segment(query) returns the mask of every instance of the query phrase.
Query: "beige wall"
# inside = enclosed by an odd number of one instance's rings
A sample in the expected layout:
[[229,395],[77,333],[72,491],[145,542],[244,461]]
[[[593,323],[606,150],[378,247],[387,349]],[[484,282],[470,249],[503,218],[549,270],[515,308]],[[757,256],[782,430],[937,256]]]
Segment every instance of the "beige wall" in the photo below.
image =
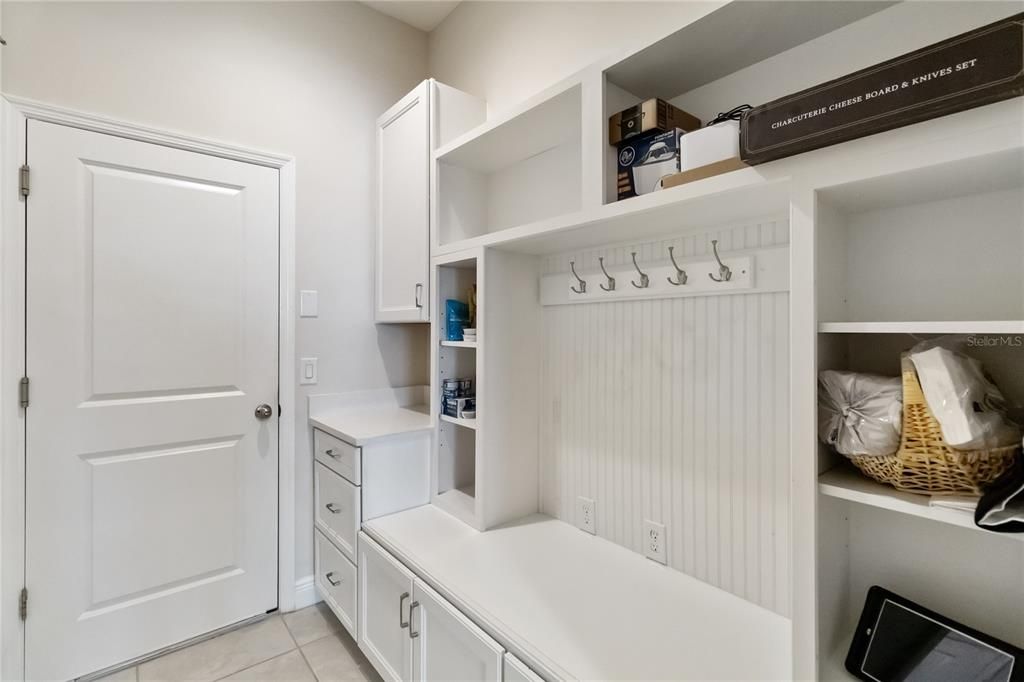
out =
[[3,84],[7,93],[152,126],[295,156],[297,174],[297,285],[320,291],[319,318],[298,320],[297,355],[319,357],[320,384],[299,389],[297,443],[297,578],[312,574],[311,446],[306,424],[306,391],[329,392],[424,383],[429,375],[426,326],[374,326],[372,319],[372,177],[375,118],[426,76],[426,35],[357,3],[3,2],[4,37]]
[[638,43],[665,35],[710,11],[722,2],[488,2],[470,1],[461,3],[429,36],[430,73],[435,79],[487,99],[489,113],[503,110],[607,55],[631,48]]

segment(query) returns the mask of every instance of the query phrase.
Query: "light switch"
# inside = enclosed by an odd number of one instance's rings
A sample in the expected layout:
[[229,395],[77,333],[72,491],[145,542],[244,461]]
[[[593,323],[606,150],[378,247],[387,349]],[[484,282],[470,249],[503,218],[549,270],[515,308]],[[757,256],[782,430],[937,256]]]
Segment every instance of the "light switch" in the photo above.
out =
[[300,300],[299,313],[300,317],[318,317],[318,292],[315,290],[302,290],[300,293]]
[[317,384],[318,380],[317,375],[317,368],[318,358],[301,358],[300,365],[300,384],[306,385],[313,384]]

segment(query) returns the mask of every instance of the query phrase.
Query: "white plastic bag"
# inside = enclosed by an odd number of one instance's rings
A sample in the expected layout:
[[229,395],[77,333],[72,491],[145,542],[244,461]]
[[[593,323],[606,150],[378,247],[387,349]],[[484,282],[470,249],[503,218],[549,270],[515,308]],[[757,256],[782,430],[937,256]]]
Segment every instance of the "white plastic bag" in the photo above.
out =
[[866,374],[828,370],[819,375],[819,436],[822,442],[832,446],[843,455],[861,455],[884,456],[894,454],[899,449],[902,420],[902,385],[900,379]]
[[979,361],[955,350],[955,340],[947,338],[920,343],[911,350],[910,358],[914,365],[929,408],[941,427],[943,437],[950,446],[962,450],[988,449],[1013,445],[1021,441],[1021,430],[1006,417],[1006,401],[1000,390],[986,377]]

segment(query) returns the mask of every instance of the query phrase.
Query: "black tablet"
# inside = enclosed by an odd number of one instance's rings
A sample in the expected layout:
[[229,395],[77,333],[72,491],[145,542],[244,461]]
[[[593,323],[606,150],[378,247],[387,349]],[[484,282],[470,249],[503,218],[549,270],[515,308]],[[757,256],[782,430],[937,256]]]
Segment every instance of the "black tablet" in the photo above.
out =
[[874,585],[868,593],[865,605],[846,660],[846,669],[858,679],[873,682],[1024,682],[1024,651],[1012,645],[967,627],[880,587]]

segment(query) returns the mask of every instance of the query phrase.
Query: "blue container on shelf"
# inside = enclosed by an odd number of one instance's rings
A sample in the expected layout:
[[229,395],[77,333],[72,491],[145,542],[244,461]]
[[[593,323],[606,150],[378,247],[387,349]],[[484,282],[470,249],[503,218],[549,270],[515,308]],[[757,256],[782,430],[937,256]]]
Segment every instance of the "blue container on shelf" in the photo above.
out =
[[467,304],[458,300],[448,299],[445,304],[446,340],[451,341],[463,341],[463,329],[469,325],[469,310]]

